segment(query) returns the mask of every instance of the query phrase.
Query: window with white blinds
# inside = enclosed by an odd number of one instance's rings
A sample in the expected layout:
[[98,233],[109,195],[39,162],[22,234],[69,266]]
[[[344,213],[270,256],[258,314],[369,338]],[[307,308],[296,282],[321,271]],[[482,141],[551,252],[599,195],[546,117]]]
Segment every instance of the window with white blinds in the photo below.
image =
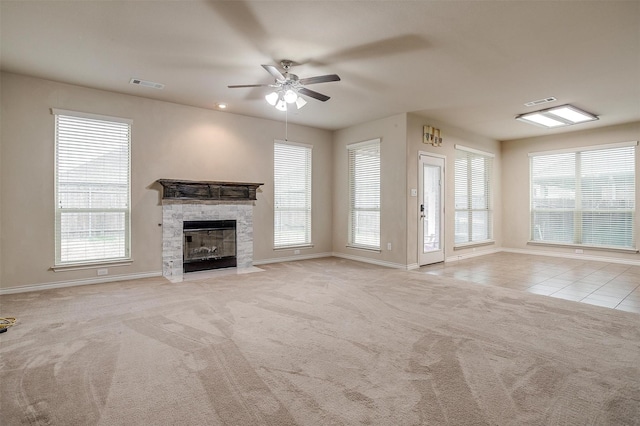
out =
[[551,152],[530,154],[531,192],[531,241],[540,242],[610,248],[635,248],[634,233],[635,199],[635,154],[637,142],[626,143]]
[[355,247],[380,250],[380,139],[369,141],[348,145],[349,183],[349,195],[350,199],[349,210],[349,245]]
[[311,245],[311,206],[312,146],[289,142],[275,141],[274,146],[274,248]]
[[485,242],[492,240],[492,223],[493,217],[492,204],[493,154],[480,151],[456,145],[455,170],[455,208],[454,219],[455,233],[454,244],[459,247],[465,244]]
[[125,260],[130,258],[130,144],[131,120],[53,109],[55,118],[55,224],[56,266],[97,262]]

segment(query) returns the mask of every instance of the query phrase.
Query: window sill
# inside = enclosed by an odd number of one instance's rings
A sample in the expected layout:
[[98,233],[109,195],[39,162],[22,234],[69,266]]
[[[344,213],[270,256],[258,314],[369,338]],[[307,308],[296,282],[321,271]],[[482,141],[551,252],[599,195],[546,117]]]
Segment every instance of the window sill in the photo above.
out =
[[52,266],[50,269],[56,272],[79,270],[93,269],[114,266],[127,266],[133,264],[133,259],[124,259],[122,260],[108,261],[77,263],[58,265]]
[[593,246],[574,244],[553,243],[549,242],[532,241],[528,241],[527,245],[543,246],[565,248],[589,250],[614,252],[636,254],[640,251],[634,248],[602,247],[604,246]]
[[473,248],[495,244],[495,240],[487,240],[485,241],[468,243],[460,244],[453,247],[454,251],[459,250],[467,249],[469,248]]
[[312,244],[299,244],[301,245],[297,245],[279,246],[275,247],[272,249],[276,251],[281,250],[302,249],[307,249],[312,248],[315,246]]

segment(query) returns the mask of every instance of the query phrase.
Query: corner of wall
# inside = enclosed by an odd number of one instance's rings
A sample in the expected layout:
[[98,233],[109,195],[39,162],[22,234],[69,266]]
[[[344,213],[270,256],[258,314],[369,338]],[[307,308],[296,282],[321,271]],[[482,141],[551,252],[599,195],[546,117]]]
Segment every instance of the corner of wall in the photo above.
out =
[[[336,255],[355,256],[396,265],[406,263],[406,166],[407,113],[402,113],[335,131],[333,137],[333,251]],[[382,143],[381,159],[382,163],[382,177],[381,188],[382,196],[381,217],[381,250],[377,252],[361,252],[347,247],[348,219],[348,192],[347,187],[348,177],[346,153],[346,146],[352,143],[369,140],[381,137]],[[391,244],[392,250],[387,250],[387,243]]]
[[[625,124],[553,134],[544,136],[505,141],[501,142],[502,166],[502,191],[504,195],[502,204],[503,242],[502,247],[506,251],[574,258],[605,260],[613,262],[624,261],[637,261],[639,255],[585,249],[583,253],[577,255],[572,248],[528,245],[530,237],[529,206],[529,152],[535,152],[583,147],[587,146],[640,140],[640,121]],[[640,196],[640,173],[636,173],[636,201]],[[640,152],[636,152],[636,170],[640,170]],[[636,215],[635,229],[640,229],[640,215]],[[636,247],[640,246],[640,233],[636,232]]]
[[[454,212],[455,200],[453,188],[454,177],[455,144],[459,144],[494,153],[496,160],[494,164],[494,169],[496,176],[500,175],[502,160],[500,142],[468,131],[414,112],[407,115],[407,188],[418,187],[418,153],[422,151],[445,157],[445,229],[444,242],[445,252],[444,256],[446,261],[471,254],[471,250],[461,250],[454,252],[453,245],[455,231],[453,221],[453,216],[450,212]],[[418,262],[418,207],[417,198],[407,196],[407,255],[406,264],[412,264]],[[494,184],[494,248],[499,249],[502,245],[502,190],[497,178]],[[441,129],[443,140],[442,146],[436,147],[422,143],[423,125],[431,125]]]

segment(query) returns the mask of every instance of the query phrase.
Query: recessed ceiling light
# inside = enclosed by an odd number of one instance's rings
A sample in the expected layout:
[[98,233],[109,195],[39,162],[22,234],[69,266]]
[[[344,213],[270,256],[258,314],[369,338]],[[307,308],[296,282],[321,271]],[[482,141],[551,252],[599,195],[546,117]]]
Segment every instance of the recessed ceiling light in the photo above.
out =
[[217,108],[221,109],[225,109],[227,108],[227,104],[223,103],[218,103],[216,104]]
[[599,117],[568,104],[534,112],[523,114],[516,116],[517,120],[540,126],[547,128],[551,128],[567,126],[585,122],[598,120]]

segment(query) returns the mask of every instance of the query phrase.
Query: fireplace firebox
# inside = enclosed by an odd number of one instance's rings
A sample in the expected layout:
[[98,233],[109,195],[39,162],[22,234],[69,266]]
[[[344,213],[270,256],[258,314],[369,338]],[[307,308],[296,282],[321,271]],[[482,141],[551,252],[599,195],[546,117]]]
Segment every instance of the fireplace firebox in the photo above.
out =
[[183,250],[183,273],[238,266],[237,265],[236,250],[236,220],[207,220],[205,221],[184,221],[183,228],[184,239]]

